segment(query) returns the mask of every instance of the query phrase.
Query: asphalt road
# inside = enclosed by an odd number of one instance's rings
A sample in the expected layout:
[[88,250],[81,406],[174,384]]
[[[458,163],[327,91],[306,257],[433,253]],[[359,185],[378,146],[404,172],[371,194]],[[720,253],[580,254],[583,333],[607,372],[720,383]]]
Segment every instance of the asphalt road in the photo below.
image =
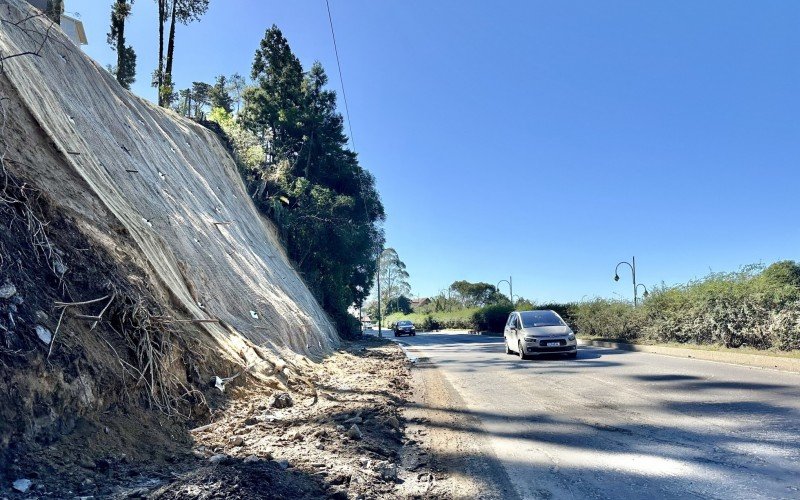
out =
[[[455,391],[464,407],[446,410],[473,417],[455,431],[461,438],[488,443],[478,453],[503,465],[486,470],[506,471],[502,483],[510,483],[520,498],[743,498],[800,498],[800,374],[652,354],[582,346],[575,361],[556,357],[526,361],[504,354],[502,339],[461,334],[435,333],[401,338],[409,354],[418,357],[420,368],[437,371]],[[428,423],[435,429],[437,420]]]

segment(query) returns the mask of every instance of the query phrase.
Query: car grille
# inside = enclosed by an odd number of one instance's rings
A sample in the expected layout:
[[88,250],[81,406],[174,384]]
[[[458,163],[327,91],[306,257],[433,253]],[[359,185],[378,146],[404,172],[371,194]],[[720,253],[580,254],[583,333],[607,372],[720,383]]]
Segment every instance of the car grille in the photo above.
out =
[[575,346],[562,346],[560,347],[528,347],[526,352],[545,353],[573,352],[577,351]]

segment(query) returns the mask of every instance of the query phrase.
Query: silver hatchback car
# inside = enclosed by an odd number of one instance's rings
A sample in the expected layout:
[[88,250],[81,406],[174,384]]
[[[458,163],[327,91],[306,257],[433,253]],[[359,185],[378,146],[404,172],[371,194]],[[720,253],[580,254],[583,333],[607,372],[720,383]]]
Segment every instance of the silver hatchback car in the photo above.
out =
[[537,310],[535,311],[515,311],[510,314],[504,329],[505,350],[507,354],[518,354],[521,359],[525,359],[543,354],[562,354],[572,358],[577,357],[577,341],[574,333],[558,314],[551,310]]

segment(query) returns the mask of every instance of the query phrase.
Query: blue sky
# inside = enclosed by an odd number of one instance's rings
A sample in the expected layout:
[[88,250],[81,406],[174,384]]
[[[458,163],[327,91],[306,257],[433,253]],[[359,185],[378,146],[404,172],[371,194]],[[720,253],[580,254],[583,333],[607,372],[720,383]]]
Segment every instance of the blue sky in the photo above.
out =
[[[638,279],[648,285],[681,283],[710,272],[734,270],[743,264],[800,258],[800,91],[800,2],[792,1],[515,1],[331,0],[356,145],[362,164],[376,175],[387,213],[387,245],[395,247],[409,268],[414,295],[431,295],[458,279],[496,283],[512,274],[515,294],[542,301],[631,295],[628,274],[618,284],[612,280],[615,263],[636,255]],[[211,0],[209,13],[199,23],[178,27],[175,74],[179,86],[233,72],[249,74],[253,54],[266,28],[277,23],[305,66],[321,60],[337,90],[339,86],[324,0]],[[148,84],[158,56],[155,1],[137,0],[126,32],[138,55],[138,80],[132,91],[151,100],[155,94]],[[90,42],[85,51],[104,65],[115,58],[105,41],[111,1],[67,0],[66,9],[81,13]]]

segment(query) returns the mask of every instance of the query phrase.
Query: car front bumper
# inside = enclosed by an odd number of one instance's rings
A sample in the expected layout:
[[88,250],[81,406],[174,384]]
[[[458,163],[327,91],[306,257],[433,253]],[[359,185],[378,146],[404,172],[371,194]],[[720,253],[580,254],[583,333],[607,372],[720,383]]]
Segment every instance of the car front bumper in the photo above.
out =
[[[571,340],[567,337],[555,338],[541,338],[541,337],[534,340],[526,340],[524,344],[525,353],[530,355],[553,354],[565,353],[568,354],[577,352],[577,340]],[[547,344],[558,343],[555,347]]]

